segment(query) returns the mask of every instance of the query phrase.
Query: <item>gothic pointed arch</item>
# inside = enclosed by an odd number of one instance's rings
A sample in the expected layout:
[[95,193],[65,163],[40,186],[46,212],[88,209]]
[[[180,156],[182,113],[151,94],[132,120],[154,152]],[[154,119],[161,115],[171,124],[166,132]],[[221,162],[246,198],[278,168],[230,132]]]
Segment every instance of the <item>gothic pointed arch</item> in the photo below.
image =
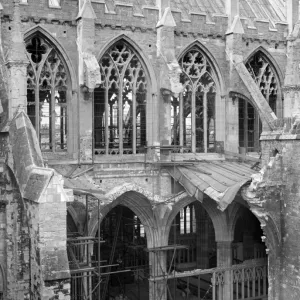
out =
[[213,74],[215,82],[218,86],[219,91],[220,89],[220,94],[223,95],[225,94],[225,85],[223,76],[220,70],[219,64],[214,56],[208,48],[199,41],[197,40],[186,46],[183,50],[181,50],[177,57],[178,57],[178,61],[188,53],[190,49],[196,48],[199,51],[206,57],[212,69]]
[[100,53],[99,63],[102,80],[101,86],[94,91],[94,142],[95,154],[132,154],[143,153],[147,142],[147,111],[152,100],[151,86],[152,80],[147,66],[142,58],[141,54],[125,36],[120,36]]
[[[157,239],[157,234],[155,231],[156,226],[154,214],[152,209],[152,205],[149,199],[144,195],[140,192],[135,190],[125,189],[123,193],[113,194],[111,198],[108,199],[111,201],[105,201],[101,204],[100,209],[100,223],[111,210],[117,206],[120,205],[124,206],[132,210],[139,219],[141,223],[145,228],[145,230],[147,237],[147,242],[149,247],[153,245]],[[90,236],[95,236],[98,229],[98,210],[94,210],[91,216],[88,227]]]
[[68,152],[71,143],[71,139],[68,135],[71,120],[69,116],[70,112],[74,79],[72,75],[72,68],[69,68],[71,61],[64,59],[67,57],[64,50],[60,44],[41,27],[36,27],[25,34],[25,42],[29,64],[27,68],[27,113],[36,131],[42,152]]
[[144,67],[148,73],[149,78],[151,82],[151,90],[148,90],[152,93],[156,93],[158,88],[155,73],[151,63],[141,47],[135,41],[125,34],[120,34],[108,41],[99,51],[97,56],[96,57],[98,61],[99,61],[108,50],[110,48],[116,43],[123,40],[124,41],[128,43],[136,52],[136,54],[140,60],[144,65]]
[[283,77],[277,63],[270,53],[264,48],[260,46],[250,53],[245,59],[245,64],[247,69],[259,88],[262,94],[266,100],[269,104],[271,108],[278,117],[282,117],[282,97],[281,86],[283,82]]
[[41,34],[49,40],[54,45],[55,45],[59,52],[62,56],[66,64],[71,76],[70,78],[72,87],[72,91],[76,91],[78,87],[78,82],[76,73],[72,62],[70,58],[69,57],[68,53],[64,46],[45,28],[40,25],[37,25],[29,29],[24,32],[24,38],[25,42],[36,34],[38,33]]
[[[216,144],[216,140],[221,138],[219,135],[217,138],[218,128],[225,125],[225,120],[217,110],[222,106],[215,104],[220,102],[224,87],[223,80],[216,61],[209,51],[200,42],[195,41],[183,50],[178,57],[179,64],[182,70],[181,76],[180,80],[183,86],[183,91],[178,98],[173,97],[171,101],[172,106],[171,110],[172,144],[183,146],[183,152],[215,152]],[[221,116],[217,120],[216,115]]]

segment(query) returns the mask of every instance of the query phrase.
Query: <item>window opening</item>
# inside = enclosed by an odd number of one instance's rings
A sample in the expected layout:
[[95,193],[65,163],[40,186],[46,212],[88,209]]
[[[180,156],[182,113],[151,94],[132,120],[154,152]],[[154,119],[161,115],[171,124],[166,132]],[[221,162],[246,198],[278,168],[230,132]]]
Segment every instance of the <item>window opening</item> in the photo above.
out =
[[270,64],[260,51],[254,55],[250,58],[246,65],[246,67],[254,80],[260,89],[261,92],[269,104],[271,108],[276,115],[277,106],[277,102],[280,101],[278,91],[278,85],[275,73],[273,69]]
[[52,7],[60,7],[61,5],[61,0],[49,0],[49,6]]
[[180,212],[180,234],[184,234],[195,233],[196,231],[196,224],[195,209],[194,205],[190,205],[186,207],[181,209]]
[[172,260],[173,254],[172,250],[168,255],[168,264],[173,263],[172,269],[183,271],[199,268],[207,268],[216,266],[216,244],[213,224],[209,216],[203,207],[197,203],[191,203],[179,211],[174,220],[173,225],[170,230],[169,241],[169,245],[188,245],[188,249],[177,249],[173,262]]
[[104,55],[99,64],[101,70],[103,83],[100,88],[95,89],[94,100],[94,110],[95,126],[94,130],[95,154],[129,154],[142,153],[146,144],[146,110],[147,88],[147,80],[145,71],[139,59],[133,50],[124,42],[120,41],[108,50]]
[[238,106],[239,105],[238,111],[239,115],[239,147],[244,148],[246,152],[255,152],[259,151],[259,137],[262,130],[262,125],[258,113],[251,103],[245,99],[239,98]]
[[[184,87],[183,93],[180,94],[182,111],[181,114],[183,130],[182,128],[180,141],[184,148],[183,149],[184,152],[213,152],[215,147],[215,101],[216,89],[213,71],[210,64],[205,56],[200,51],[198,48],[194,47],[183,56],[179,62],[182,68],[181,81]],[[179,125],[175,125],[178,132]]]
[[27,52],[30,63],[27,68],[27,109],[28,115],[36,131],[42,151],[67,151],[67,103],[68,75],[64,64],[56,49],[50,45],[47,41],[39,36],[35,36],[27,42]]

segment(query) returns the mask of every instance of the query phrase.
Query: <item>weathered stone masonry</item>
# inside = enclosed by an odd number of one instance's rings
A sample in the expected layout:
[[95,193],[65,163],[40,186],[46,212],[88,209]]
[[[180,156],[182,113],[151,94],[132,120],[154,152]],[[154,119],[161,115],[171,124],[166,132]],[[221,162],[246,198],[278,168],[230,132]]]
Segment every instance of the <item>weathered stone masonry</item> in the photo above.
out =
[[[244,1],[225,0],[222,7],[212,6],[205,13],[196,3],[170,0],[141,1],[64,0],[54,9],[46,0],[11,1],[2,0],[1,4],[0,87],[0,189],[0,270],[3,283],[0,291],[5,299],[71,299],[71,276],[67,251],[67,217],[73,221],[80,234],[95,237],[98,229],[98,216],[97,205],[100,200],[101,222],[115,208],[122,205],[130,209],[144,226],[147,239],[146,248],[164,247],[168,245],[173,222],[181,211],[197,200],[196,218],[199,226],[200,207],[206,212],[212,223],[216,248],[216,267],[231,267],[233,263],[232,251],[239,219],[243,212],[251,210],[261,224],[268,256],[268,300],[299,300],[299,184],[299,103],[300,99],[299,3],[293,0],[275,4],[272,11],[257,3],[247,10]],[[145,143],[138,147],[135,141],[127,154],[123,153],[126,143],[115,146],[126,134],[122,120],[113,125],[113,112],[109,118],[107,114],[117,96],[109,94],[111,89],[103,87],[108,70],[103,59],[115,45],[125,45],[135,59],[129,75],[121,77],[126,81],[140,66],[144,72],[138,82],[147,82],[145,90]],[[245,102],[244,112],[253,108],[257,117],[254,130],[244,119],[246,141],[251,140],[251,131],[255,131],[261,154],[261,171],[240,181],[230,178],[237,188],[225,204],[221,201],[227,190],[221,191],[223,177],[231,176],[222,169],[218,186],[214,187],[216,164],[228,163],[228,153],[239,153],[249,146],[241,143],[240,101]],[[192,49],[202,61],[194,61],[193,68],[202,64],[209,67],[208,76],[190,98],[190,112],[183,107],[183,99],[190,92],[183,77],[191,74],[186,56]],[[199,153],[199,125],[202,121],[198,103],[206,83],[211,80],[213,89],[204,91],[212,93],[215,101],[213,121],[202,127],[205,153]],[[47,59],[52,50],[60,61],[63,75],[57,75],[55,67],[47,69],[59,83],[52,89],[27,70],[34,65],[38,69]],[[106,113],[105,144],[100,140],[100,149],[95,149],[96,112],[94,107],[97,91],[99,104],[106,96],[112,103],[101,109]],[[168,269],[167,252],[151,253],[149,253],[150,276],[164,276]],[[197,234],[196,267],[208,266],[208,241],[202,237],[209,232],[202,229]],[[55,104],[59,102],[59,109],[49,108],[49,115],[54,126],[50,131],[51,138],[45,140],[41,129],[36,132],[35,122],[41,122],[50,99]],[[149,300],[167,299],[167,292],[163,282],[149,281]],[[254,56],[271,70],[261,82],[262,69],[251,71],[248,63]],[[181,164],[191,170],[189,183],[175,176],[175,167]],[[28,49],[33,38],[38,38],[42,58],[32,58]],[[230,158],[235,172],[254,173],[249,164],[245,165]],[[47,96],[35,95],[27,80],[31,76]],[[276,113],[264,93],[275,89]],[[59,128],[60,139],[58,144],[55,119],[58,115],[65,124]],[[232,291],[227,283],[223,292],[224,299],[233,299]],[[133,137],[143,136],[137,128],[138,119],[133,122]],[[175,120],[173,101],[179,102],[179,120]],[[86,219],[86,198],[81,195],[88,190],[90,201]],[[193,179],[193,167],[200,169],[196,185]],[[182,130],[191,113],[191,129]],[[201,163],[211,162],[211,170],[201,169]],[[168,146],[175,144],[181,146],[173,154]],[[73,192],[64,186],[81,192],[74,199]],[[191,146],[185,134],[191,130]],[[212,177],[206,182],[201,182],[203,175]],[[209,148],[211,135],[214,139],[214,147]],[[129,105],[132,96],[123,96]],[[121,71],[123,62],[115,61]],[[110,72],[110,84],[116,80]],[[125,64],[127,56],[119,55]],[[175,133],[176,121],[180,130]],[[121,101],[117,109],[124,109]],[[173,138],[178,133],[178,144]],[[66,116],[61,113],[66,107]],[[119,54],[125,49],[118,48]]]

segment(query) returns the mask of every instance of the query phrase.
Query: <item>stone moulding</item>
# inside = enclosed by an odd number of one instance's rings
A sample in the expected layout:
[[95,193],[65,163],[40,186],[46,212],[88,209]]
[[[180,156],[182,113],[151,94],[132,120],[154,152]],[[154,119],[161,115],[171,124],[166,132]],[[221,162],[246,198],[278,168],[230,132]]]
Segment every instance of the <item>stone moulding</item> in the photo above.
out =
[[282,92],[288,93],[289,92],[299,92],[300,90],[300,85],[291,85],[289,86],[283,86],[282,88]]

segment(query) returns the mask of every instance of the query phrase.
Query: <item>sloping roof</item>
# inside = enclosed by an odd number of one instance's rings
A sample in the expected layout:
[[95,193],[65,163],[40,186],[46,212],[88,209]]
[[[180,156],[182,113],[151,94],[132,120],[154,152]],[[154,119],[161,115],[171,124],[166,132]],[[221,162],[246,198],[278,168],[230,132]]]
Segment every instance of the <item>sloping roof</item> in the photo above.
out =
[[[252,20],[257,19],[271,20],[274,22],[286,21],[286,15],[285,2],[281,0],[239,0],[240,14],[241,18],[247,18]],[[205,13],[209,16],[218,15],[226,15],[225,4],[225,0],[171,0],[171,8],[174,10],[181,11],[184,15],[192,13]]]
[[[285,1],[281,0],[239,0],[240,16],[251,20],[257,19],[270,20],[274,23],[279,22],[286,22],[286,12]],[[210,20],[215,15],[226,15],[225,0],[170,0],[171,8],[172,11],[181,12],[182,15],[182,19],[191,19],[190,14],[206,14]],[[143,7],[156,7],[156,0],[106,0],[106,5],[111,8],[108,10],[114,10],[115,5],[121,4],[133,6],[134,11],[142,12]]]
[[228,205],[232,202],[242,185],[251,180],[251,175],[258,172],[251,169],[249,165],[243,163],[227,161],[202,161],[192,166],[181,166],[169,167],[168,171],[172,177],[180,183],[186,190],[189,194],[197,199],[201,200],[203,193],[207,195],[218,203],[218,205],[221,210],[225,210]]

